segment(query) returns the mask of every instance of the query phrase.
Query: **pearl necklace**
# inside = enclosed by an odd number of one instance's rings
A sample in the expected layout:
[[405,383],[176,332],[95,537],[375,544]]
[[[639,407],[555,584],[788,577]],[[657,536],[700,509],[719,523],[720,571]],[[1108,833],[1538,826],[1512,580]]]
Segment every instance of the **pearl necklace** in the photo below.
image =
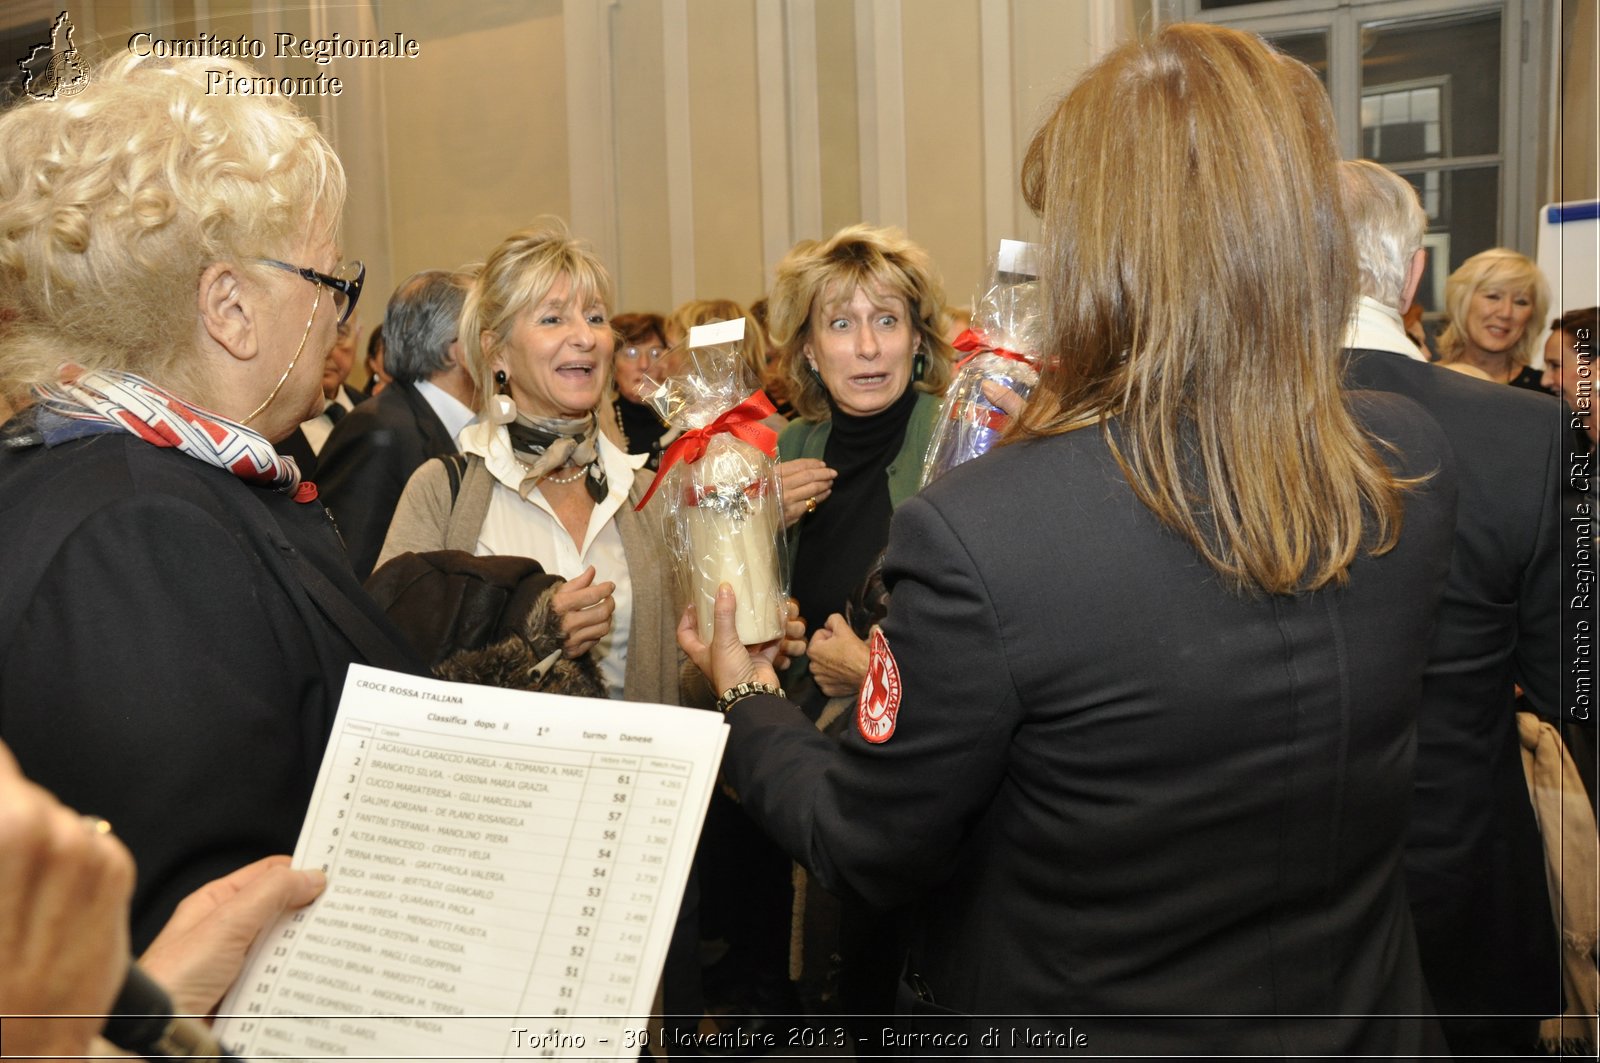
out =
[[556,477],[552,475],[548,475],[544,478],[544,482],[558,484],[569,484],[575,482],[584,476],[588,471],[589,466],[585,465],[578,468],[576,472],[566,477]]

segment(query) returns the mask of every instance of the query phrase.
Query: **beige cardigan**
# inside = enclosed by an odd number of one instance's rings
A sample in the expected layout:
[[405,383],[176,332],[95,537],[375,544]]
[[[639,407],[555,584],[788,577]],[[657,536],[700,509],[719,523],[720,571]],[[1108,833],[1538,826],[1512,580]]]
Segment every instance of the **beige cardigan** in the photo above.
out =
[[[652,473],[639,469],[626,503],[615,516],[627,563],[633,598],[623,696],[626,701],[679,705],[680,656],[675,639],[676,620],[671,563],[661,531],[633,508],[652,480]],[[468,456],[458,495],[452,504],[448,470],[439,458],[426,462],[412,475],[402,495],[378,559],[378,566],[401,553],[451,549],[474,553],[488,510],[495,480],[480,457]]]

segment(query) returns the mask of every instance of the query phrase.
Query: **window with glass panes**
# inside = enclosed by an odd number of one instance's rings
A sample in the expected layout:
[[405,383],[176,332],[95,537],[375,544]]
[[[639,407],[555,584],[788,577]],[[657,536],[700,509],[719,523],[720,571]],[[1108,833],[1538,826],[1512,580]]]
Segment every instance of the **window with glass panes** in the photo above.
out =
[[1211,21],[1257,32],[1316,71],[1329,91],[1345,156],[1376,160],[1412,181],[1428,214],[1429,271],[1418,294],[1426,312],[1441,312],[1444,278],[1471,255],[1497,245],[1533,253],[1547,137],[1543,106],[1549,83],[1544,60],[1554,4],[1547,0],[1507,0],[1473,3],[1456,0],[1156,0],[1160,18]]

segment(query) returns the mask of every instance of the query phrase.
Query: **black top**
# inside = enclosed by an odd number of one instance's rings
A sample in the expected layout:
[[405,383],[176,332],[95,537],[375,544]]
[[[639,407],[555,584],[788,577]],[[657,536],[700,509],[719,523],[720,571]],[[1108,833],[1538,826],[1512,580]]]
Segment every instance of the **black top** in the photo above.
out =
[[618,394],[613,405],[619,426],[625,437],[629,454],[649,454],[648,468],[655,469],[659,467],[662,450],[659,442],[669,427],[660,418],[652,407],[631,401]]
[[[723,771],[748,813],[830,890],[849,888],[883,909],[911,904],[909,972],[929,1010],[1019,1016],[1006,1026],[1086,1033],[1088,1051],[1099,1053],[1401,1056],[1425,1049],[1425,1004],[1401,872],[1416,710],[1430,631],[1449,561],[1456,486],[1443,436],[1419,409],[1394,395],[1361,395],[1358,414],[1399,449],[1392,457],[1405,475],[1436,474],[1406,497],[1403,536],[1391,553],[1356,560],[1347,586],[1293,596],[1237,596],[1136,498],[1097,428],[1011,445],[949,472],[895,511],[885,571],[893,599],[883,629],[903,695],[894,734],[874,745],[854,725],[839,742],[822,733],[788,702],[759,694],[733,707]],[[1029,1050],[1003,1038],[993,1055]],[[969,1032],[975,1048],[989,1020]]]
[[53,447],[0,448],[0,556],[7,558],[0,584],[0,733],[29,777],[73,808],[108,819],[136,859],[138,876],[132,904],[133,945],[142,950],[188,892],[261,856],[293,851],[350,662],[411,671],[418,666],[403,641],[355,581],[323,506],[250,485],[223,470],[121,432],[88,436]]
[[1524,366],[1515,377],[1508,381],[1510,386],[1522,389],[1534,391],[1544,394],[1551,394],[1542,385],[1542,373],[1530,366]]
[[1514,712],[1515,688],[1523,687],[1529,707],[1551,719],[1561,716],[1560,559],[1558,531],[1564,419],[1555,398],[1472,378],[1386,351],[1349,351],[1346,384],[1403,395],[1420,404],[1443,430],[1456,456],[1460,496],[1450,571],[1430,652],[1418,721],[1416,774],[1406,857],[1408,888],[1425,972],[1438,1014],[1551,1014],[1560,1007],[1560,968],[1544,868],[1543,848],[1528,797]]
[[374,568],[399,499],[412,473],[428,459],[456,453],[457,448],[446,427],[413,382],[394,380],[372,401],[360,404],[333,428],[323,449],[315,481],[342,534],[357,578],[364,581]]
[[908,386],[903,395],[885,410],[863,417],[842,413],[829,398],[832,428],[825,446],[823,461],[838,472],[828,501],[804,519],[808,522],[799,541],[791,587],[810,632],[824,626],[830,614],[842,611],[861,586],[873,562],[886,545],[893,510],[886,471],[902,446],[908,422],[920,393]]

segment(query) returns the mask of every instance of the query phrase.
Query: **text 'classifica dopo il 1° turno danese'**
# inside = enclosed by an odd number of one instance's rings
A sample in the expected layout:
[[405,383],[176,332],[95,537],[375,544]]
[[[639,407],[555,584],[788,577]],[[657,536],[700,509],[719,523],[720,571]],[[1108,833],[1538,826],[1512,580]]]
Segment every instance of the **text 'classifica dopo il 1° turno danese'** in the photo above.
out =
[[[264,39],[250,36],[225,37],[203,32],[194,38],[163,39],[145,30],[131,35],[127,49],[136,56],[222,58],[256,61],[267,59],[304,59],[324,68],[336,59],[419,59],[421,52],[419,41],[399,31],[383,38],[350,38],[337,33],[321,38],[302,37],[291,32],[277,32]],[[206,94],[239,95],[340,96],[345,88],[341,78],[324,71],[302,76],[241,76],[237,71],[219,68],[206,70]]]

